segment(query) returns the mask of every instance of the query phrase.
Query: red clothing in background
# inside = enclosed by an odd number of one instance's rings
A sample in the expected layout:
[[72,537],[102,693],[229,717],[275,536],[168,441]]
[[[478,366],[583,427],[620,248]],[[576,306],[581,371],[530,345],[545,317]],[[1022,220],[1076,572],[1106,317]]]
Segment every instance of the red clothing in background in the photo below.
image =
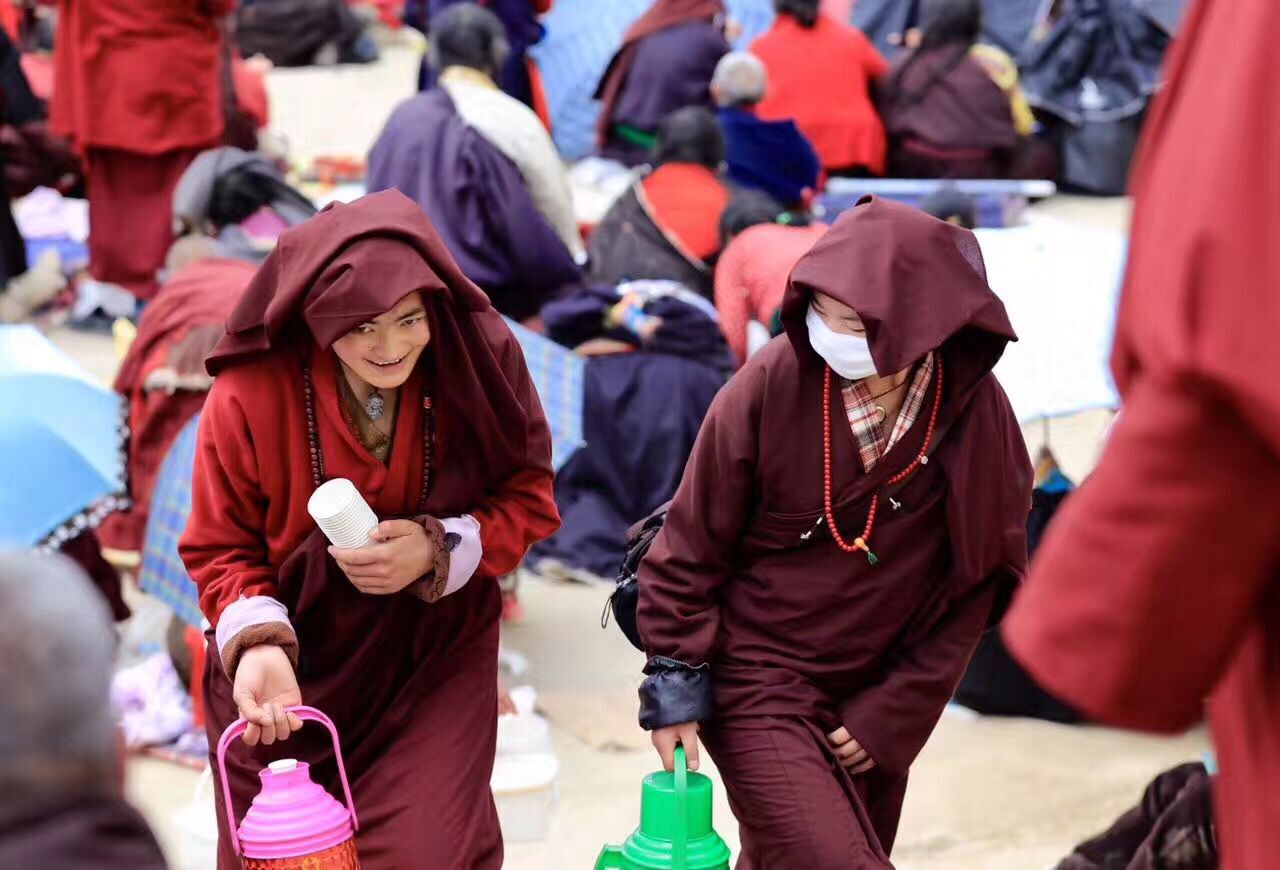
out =
[[56,43],[56,84],[49,118],[55,131],[74,140],[80,148],[110,148],[155,155],[178,149],[210,146],[220,138],[223,126],[221,79],[222,48],[218,19],[231,11],[235,0],[64,0],[59,4]]
[[861,31],[824,15],[808,30],[786,15],[779,15],[770,29],[749,47],[765,64],[768,71],[768,91],[757,109],[759,117],[768,120],[793,119],[821,156],[824,169],[831,171],[862,167],[877,175],[885,173],[886,134],[871,98],[872,83],[888,71],[889,65]]
[[[191,263],[176,273],[142,314],[137,335],[116,379],[115,388],[129,403],[129,429],[128,480],[132,506],[127,512],[113,514],[105,519],[99,534],[106,546],[116,549],[141,550],[154,483],[164,459],[176,436],[205,403],[207,389],[147,389],[147,378],[159,370],[170,368],[175,376],[203,375],[203,359],[212,345],[209,333],[214,328],[220,338],[224,324],[256,270],[256,264],[232,259],[211,258]],[[198,370],[178,370],[175,355],[197,362]],[[183,351],[183,344],[205,342],[205,353]]]
[[782,302],[791,270],[799,260],[827,230],[825,223],[805,227],[791,227],[775,224],[766,224],[749,228],[737,236],[724,250],[716,264],[714,297],[722,332],[739,365],[746,361],[748,350],[747,324],[753,320],[769,326]]
[[681,248],[684,253],[702,261],[712,258],[720,249],[720,218],[729,200],[729,192],[714,172],[700,165],[681,163],[668,163],[658,168],[645,177],[641,185],[650,208],[650,213],[658,227]]
[[85,152],[90,225],[90,272],[95,279],[120,285],[144,301],[153,297],[159,289],[157,274],[173,242],[172,213],[173,192],[182,174],[202,149],[180,149],[159,154],[147,154],[126,150],[89,147]]
[[59,4],[55,59],[56,76],[49,120],[54,131],[69,138],[86,157],[91,214],[90,271],[96,279],[118,284],[146,300],[158,287],[154,277],[172,241],[170,196],[174,185],[195,153],[218,144],[224,127],[221,67],[223,56],[219,18],[232,10],[235,0],[63,0]]
[[[1157,99],[1140,154],[1129,270],[1118,322],[1113,364],[1125,405],[1097,472],[1065,505],[1037,554],[1036,565],[1005,627],[1008,645],[1044,687],[1103,723],[1163,731],[1185,730],[1207,709],[1221,772],[1214,797],[1224,869],[1270,870],[1280,854],[1280,381],[1280,344],[1275,337],[1280,318],[1280,218],[1274,206],[1280,187],[1273,156],[1280,143],[1280,107],[1271,89],[1280,76],[1280,6],[1270,0],[1201,0],[1189,15],[1167,67],[1168,86]],[[1206,173],[1206,155],[1233,155],[1230,164]]]

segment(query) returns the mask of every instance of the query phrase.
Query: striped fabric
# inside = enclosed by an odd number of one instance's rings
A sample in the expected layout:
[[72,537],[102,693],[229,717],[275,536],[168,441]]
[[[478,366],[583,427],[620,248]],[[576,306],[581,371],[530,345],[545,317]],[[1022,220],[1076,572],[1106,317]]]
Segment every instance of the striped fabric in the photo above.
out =
[[531,379],[538,394],[551,431],[553,451],[553,465],[557,472],[584,443],[583,424],[585,384],[585,359],[571,350],[508,319],[507,321],[522,349]]
[[842,392],[847,418],[858,445],[860,458],[865,471],[870,472],[891,448],[899,442],[917,419],[930,383],[934,367],[934,356],[930,353],[917,369],[892,431],[886,440],[875,400],[863,381],[842,380]]
[[194,464],[197,425],[199,420],[199,414],[183,428],[166,455],[154,487],[144,542],[139,579],[140,588],[165,603],[187,624],[202,628],[203,618],[199,608],[197,590],[178,553],[178,541],[185,527],[190,510],[192,469]]

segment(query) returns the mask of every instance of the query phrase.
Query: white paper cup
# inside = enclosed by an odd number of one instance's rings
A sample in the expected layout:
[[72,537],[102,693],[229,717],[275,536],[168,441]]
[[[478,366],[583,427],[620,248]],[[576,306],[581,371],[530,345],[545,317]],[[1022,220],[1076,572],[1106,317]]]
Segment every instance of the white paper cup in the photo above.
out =
[[365,546],[369,543],[369,535],[378,525],[378,518],[350,480],[339,478],[324,483],[313,493],[308,502],[308,510],[317,524],[335,546],[345,549],[353,549]]

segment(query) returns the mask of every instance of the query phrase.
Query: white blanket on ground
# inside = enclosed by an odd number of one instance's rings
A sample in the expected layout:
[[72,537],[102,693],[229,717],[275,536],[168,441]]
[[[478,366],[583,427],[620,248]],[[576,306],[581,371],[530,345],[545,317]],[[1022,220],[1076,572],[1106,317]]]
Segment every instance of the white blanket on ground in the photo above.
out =
[[1115,231],[1071,224],[1052,219],[1041,219],[1017,228],[977,231],[986,264],[989,284],[1004,302],[1019,341],[1010,345],[995,371],[1008,396],[1020,423],[1098,408],[1115,408],[1119,403],[1109,366],[1116,311],[1127,251],[1127,236]]

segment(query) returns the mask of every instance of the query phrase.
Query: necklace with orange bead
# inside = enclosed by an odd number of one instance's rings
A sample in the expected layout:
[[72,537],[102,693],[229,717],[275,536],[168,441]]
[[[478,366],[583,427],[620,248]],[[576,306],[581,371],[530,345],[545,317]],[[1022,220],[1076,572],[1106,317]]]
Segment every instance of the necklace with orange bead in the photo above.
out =
[[[870,548],[870,540],[873,532],[879,505],[879,495],[874,493],[863,533],[850,543],[845,540],[839,530],[834,516],[832,490],[831,407],[832,381],[832,369],[827,365],[824,375],[824,499],[825,519],[834,541],[841,550],[848,553],[865,552],[869,564],[875,566],[880,560]],[[887,487],[892,487],[902,482],[921,466],[928,464],[930,447],[935,432],[943,391],[943,365],[939,354],[936,364],[936,380],[934,400],[923,443],[919,452],[908,466],[885,482]]]

